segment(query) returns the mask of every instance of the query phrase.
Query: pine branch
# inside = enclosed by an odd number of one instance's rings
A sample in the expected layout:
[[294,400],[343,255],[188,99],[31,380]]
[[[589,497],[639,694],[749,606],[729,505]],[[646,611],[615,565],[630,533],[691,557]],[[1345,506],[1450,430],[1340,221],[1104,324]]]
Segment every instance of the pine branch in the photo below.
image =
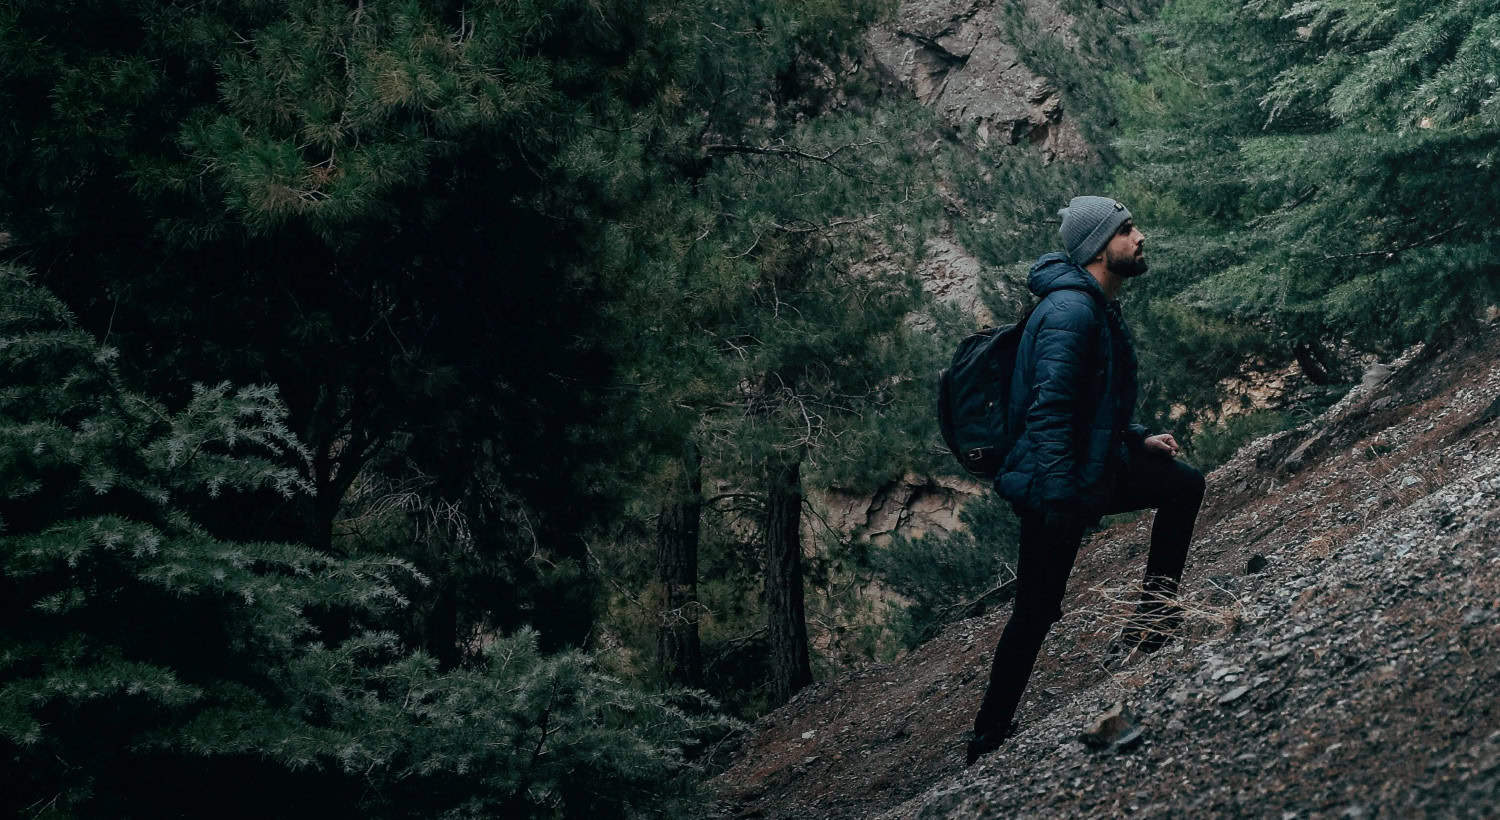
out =
[[1342,259],[1378,257],[1383,257],[1388,260],[1393,258],[1400,253],[1415,248],[1425,246],[1466,226],[1466,222],[1459,222],[1449,228],[1419,240],[1395,248],[1335,255],[1324,255],[1324,259],[1330,261]]
[[717,495],[704,501],[704,505],[711,505],[719,501],[727,499],[749,499],[755,501],[764,501],[764,494],[748,493],[739,492],[741,493],[725,493]]
[[937,611],[932,625],[928,630],[927,638],[935,635],[937,630],[949,622],[951,617],[955,614],[970,612],[986,599],[1001,592],[1015,584],[1016,577],[1013,571],[1011,577],[983,592],[971,600],[952,604]]
[[867,140],[863,142],[846,144],[820,155],[808,152],[797,148],[775,145],[763,147],[733,143],[718,143],[705,146],[704,150],[711,155],[741,154],[771,156],[812,161],[824,164],[846,176],[868,182],[865,178],[852,172],[833,161],[835,157],[848,150],[884,144],[875,140]]
[[716,653],[714,658],[705,665],[705,671],[710,670],[728,657],[735,650],[767,634],[770,628],[764,626],[751,632],[724,642],[720,651]]
[[543,749],[549,733],[549,722],[557,689],[555,677],[550,686],[547,703],[543,710],[539,723],[540,735],[532,752],[528,769],[525,771],[515,789],[512,799],[514,805],[523,805],[522,800],[530,786],[530,782]]

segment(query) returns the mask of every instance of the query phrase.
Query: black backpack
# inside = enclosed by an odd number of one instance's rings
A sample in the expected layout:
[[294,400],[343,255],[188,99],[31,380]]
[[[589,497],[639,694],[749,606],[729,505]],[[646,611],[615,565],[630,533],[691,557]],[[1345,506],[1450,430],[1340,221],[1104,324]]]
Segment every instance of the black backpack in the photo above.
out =
[[[975,477],[990,480],[995,478],[1022,431],[1019,422],[1008,418],[1010,389],[1019,347],[1026,325],[1041,303],[1037,302],[1016,324],[1001,328],[987,328],[970,335],[961,341],[948,367],[940,372],[938,378],[938,420],[945,443],[962,466]],[[1098,304],[1091,298],[1090,304],[1098,314]],[[1084,290],[1076,287],[1065,287],[1070,290]]]
[[962,466],[975,477],[991,480],[995,478],[1019,432],[1007,420],[1010,389],[1019,347],[1026,325],[1034,310],[1034,306],[1019,322],[1004,328],[987,328],[970,335],[961,341],[948,367],[940,372],[937,385],[939,426],[947,446]]

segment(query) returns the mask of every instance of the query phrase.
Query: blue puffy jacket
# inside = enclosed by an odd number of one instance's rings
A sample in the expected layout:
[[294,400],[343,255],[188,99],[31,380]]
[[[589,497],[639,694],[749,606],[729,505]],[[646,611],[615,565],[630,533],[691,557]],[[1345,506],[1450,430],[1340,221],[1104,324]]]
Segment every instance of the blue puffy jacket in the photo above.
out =
[[1063,507],[1087,516],[1098,512],[1105,502],[1114,470],[1140,448],[1147,431],[1131,421],[1137,397],[1136,362],[1131,339],[1116,302],[1109,302],[1094,277],[1059,252],[1040,257],[1030,271],[1028,286],[1042,300],[1029,320],[1020,343],[1010,394],[1009,419],[1020,426],[1018,438],[995,481],[998,493],[1018,507],[1035,511]]

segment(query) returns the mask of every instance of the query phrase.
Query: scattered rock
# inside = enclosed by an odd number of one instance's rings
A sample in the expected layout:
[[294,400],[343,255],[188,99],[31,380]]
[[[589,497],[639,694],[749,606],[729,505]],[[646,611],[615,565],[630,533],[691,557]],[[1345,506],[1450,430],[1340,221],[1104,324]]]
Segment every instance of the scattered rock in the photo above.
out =
[[1242,668],[1234,666],[1224,666],[1218,668],[1211,673],[1210,678],[1214,681],[1220,681],[1228,678],[1232,682],[1238,674],[1244,671]]
[[1249,692],[1251,687],[1244,685],[1236,687],[1218,699],[1218,704],[1222,706],[1232,704],[1240,699]]
[[1303,442],[1294,449],[1281,465],[1282,471],[1288,474],[1293,474],[1303,470],[1310,458],[1316,454],[1322,443],[1318,437],[1313,437]]
[[[1064,609],[1038,663],[1036,696],[1022,707],[1024,730],[981,766],[964,770],[959,737],[972,719],[989,664],[988,648],[1007,622],[1004,611],[958,624],[905,658],[825,684],[819,704],[802,697],[785,707],[778,731],[758,727],[733,771],[716,782],[732,798],[719,817],[944,818],[1035,816],[1489,816],[1500,781],[1500,733],[1489,710],[1494,658],[1500,653],[1500,560],[1493,549],[1500,524],[1500,429],[1473,423],[1489,406],[1500,407],[1500,327],[1418,364],[1421,372],[1407,373],[1405,354],[1379,388],[1386,412],[1371,414],[1371,394],[1356,391],[1313,423],[1254,441],[1210,477],[1203,527],[1196,535],[1183,599],[1192,601],[1182,637],[1165,652],[1099,668],[1124,607],[1100,602],[1099,590],[1117,590],[1144,562],[1127,554],[1150,534],[1150,518],[1115,523],[1081,550]],[[847,727],[833,743],[797,741],[798,725]],[[1304,445],[1305,467],[1291,480],[1279,473],[1287,453]],[[1149,713],[1131,716],[1120,698]],[[1196,785],[1191,791],[1174,788],[1180,777]]]
[[1100,717],[1091,728],[1080,735],[1079,739],[1090,748],[1101,749],[1113,746],[1120,749],[1123,744],[1134,744],[1139,741],[1141,733],[1135,722],[1132,714],[1123,703],[1118,703]]
[[1362,377],[1360,388],[1366,391],[1372,389],[1389,377],[1393,370],[1392,365],[1376,362],[1368,367]]
[[1287,644],[1280,644],[1259,656],[1259,661],[1262,666],[1270,666],[1280,662],[1293,653],[1293,648]]
[[1143,731],[1139,726],[1131,728],[1114,741],[1114,748],[1118,751],[1124,751],[1135,747],[1139,745],[1143,737]]
[[1476,419],[1477,425],[1483,425],[1500,418],[1500,398],[1496,398]]

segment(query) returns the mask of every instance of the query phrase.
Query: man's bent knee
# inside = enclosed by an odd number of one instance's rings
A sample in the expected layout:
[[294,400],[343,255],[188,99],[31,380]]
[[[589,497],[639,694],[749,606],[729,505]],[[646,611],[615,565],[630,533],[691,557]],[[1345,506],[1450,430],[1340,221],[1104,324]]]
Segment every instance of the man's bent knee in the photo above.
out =
[[1197,469],[1181,461],[1177,461],[1174,479],[1178,492],[1179,497],[1201,501],[1206,491],[1206,479],[1203,473]]

